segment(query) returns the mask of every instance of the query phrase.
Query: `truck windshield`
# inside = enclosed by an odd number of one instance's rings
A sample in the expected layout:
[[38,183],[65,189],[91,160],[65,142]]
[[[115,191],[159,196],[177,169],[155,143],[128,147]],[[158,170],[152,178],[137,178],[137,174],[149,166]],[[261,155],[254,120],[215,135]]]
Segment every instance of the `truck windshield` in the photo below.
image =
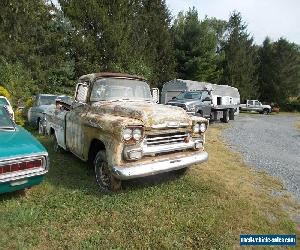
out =
[[202,91],[190,91],[186,92],[183,92],[179,94],[179,95],[175,98],[179,100],[188,99],[200,99],[202,95]]
[[4,107],[0,107],[0,130],[9,130],[14,129],[14,124],[10,117],[9,113],[7,111]]
[[39,96],[38,101],[38,106],[43,105],[48,105],[55,104],[55,99],[56,101],[57,96],[53,95],[54,96],[50,95],[52,96]]
[[9,105],[6,99],[4,98],[0,98],[0,104],[1,106],[8,105]]
[[126,100],[134,100],[147,101],[152,100],[150,88],[146,82],[138,80],[130,79],[108,78],[104,78],[96,81],[93,87],[91,94],[90,101],[94,102],[99,101],[105,101]]

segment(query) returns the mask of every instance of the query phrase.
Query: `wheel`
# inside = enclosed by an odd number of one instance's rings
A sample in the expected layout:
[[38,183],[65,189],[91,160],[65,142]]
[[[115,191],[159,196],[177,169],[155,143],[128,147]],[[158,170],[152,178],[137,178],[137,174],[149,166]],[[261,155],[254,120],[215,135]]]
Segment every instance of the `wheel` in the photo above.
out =
[[269,114],[269,110],[268,109],[264,109],[263,112],[264,115],[268,115]]
[[224,110],[223,113],[223,118],[221,120],[222,122],[227,123],[229,122],[229,110],[227,109],[228,110]]
[[46,134],[45,133],[45,129],[43,125],[43,123],[39,118],[38,123],[38,133],[42,135]]
[[115,192],[121,189],[121,180],[117,179],[113,176],[111,171],[109,168],[106,157],[106,152],[102,150],[98,152],[96,156],[94,161],[94,165],[95,175],[96,181],[100,189],[105,193],[110,193]]
[[53,144],[53,150],[58,153],[62,153],[63,152],[63,148],[60,147],[57,141],[57,139],[55,133],[51,135]]

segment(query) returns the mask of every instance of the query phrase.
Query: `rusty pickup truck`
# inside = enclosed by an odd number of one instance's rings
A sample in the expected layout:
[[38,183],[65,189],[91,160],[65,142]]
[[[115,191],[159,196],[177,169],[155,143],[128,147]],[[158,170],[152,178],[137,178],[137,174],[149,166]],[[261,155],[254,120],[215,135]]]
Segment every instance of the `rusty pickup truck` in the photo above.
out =
[[75,101],[70,105],[65,105],[61,102],[57,103],[57,107],[53,113],[46,113],[47,125],[46,132],[53,136],[55,150],[68,150],[82,160],[89,163],[93,166],[97,183],[102,191],[107,192],[115,191],[121,188],[121,181],[158,174],[163,172],[176,171],[183,174],[189,166],[207,161],[209,155],[204,151],[205,133],[209,122],[203,117],[190,117],[182,108],[158,104],[154,102],[149,85],[144,77],[118,73],[105,73],[101,72],[80,76],[75,93]]

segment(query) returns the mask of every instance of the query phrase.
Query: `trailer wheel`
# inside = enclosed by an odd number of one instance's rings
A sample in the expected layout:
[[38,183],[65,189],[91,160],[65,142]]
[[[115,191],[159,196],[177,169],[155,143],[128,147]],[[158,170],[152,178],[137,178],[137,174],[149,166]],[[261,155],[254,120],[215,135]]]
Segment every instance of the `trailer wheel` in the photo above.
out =
[[229,112],[229,120],[234,120],[235,118],[235,114],[234,116],[235,110],[234,109],[230,109]]
[[223,111],[223,118],[221,120],[222,122],[227,123],[229,122],[229,110],[227,109]]

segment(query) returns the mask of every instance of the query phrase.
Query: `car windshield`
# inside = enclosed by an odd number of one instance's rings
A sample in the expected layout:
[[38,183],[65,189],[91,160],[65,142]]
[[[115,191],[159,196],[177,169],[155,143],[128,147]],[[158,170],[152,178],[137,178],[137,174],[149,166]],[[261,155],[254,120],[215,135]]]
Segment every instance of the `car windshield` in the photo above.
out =
[[55,104],[55,100],[57,99],[57,96],[53,95],[54,96],[39,96],[38,101],[38,106],[43,105],[48,105]]
[[56,99],[56,100],[60,100],[65,103],[72,103],[73,101],[73,99],[69,96],[58,96]]
[[0,107],[0,130],[4,130],[4,129],[8,130],[15,129],[14,124],[9,114],[5,108],[4,107]]
[[187,92],[183,92],[179,94],[179,95],[175,98],[179,100],[188,99],[200,99],[202,95],[202,92],[200,91],[189,91]]
[[93,87],[92,93],[91,94],[90,101],[94,102],[99,101],[105,101],[126,100],[133,100],[148,101],[152,100],[150,89],[149,85],[143,81],[131,79],[109,78],[104,78],[96,81]]
[[1,106],[8,105],[9,105],[6,99],[4,98],[0,98],[0,104]]

